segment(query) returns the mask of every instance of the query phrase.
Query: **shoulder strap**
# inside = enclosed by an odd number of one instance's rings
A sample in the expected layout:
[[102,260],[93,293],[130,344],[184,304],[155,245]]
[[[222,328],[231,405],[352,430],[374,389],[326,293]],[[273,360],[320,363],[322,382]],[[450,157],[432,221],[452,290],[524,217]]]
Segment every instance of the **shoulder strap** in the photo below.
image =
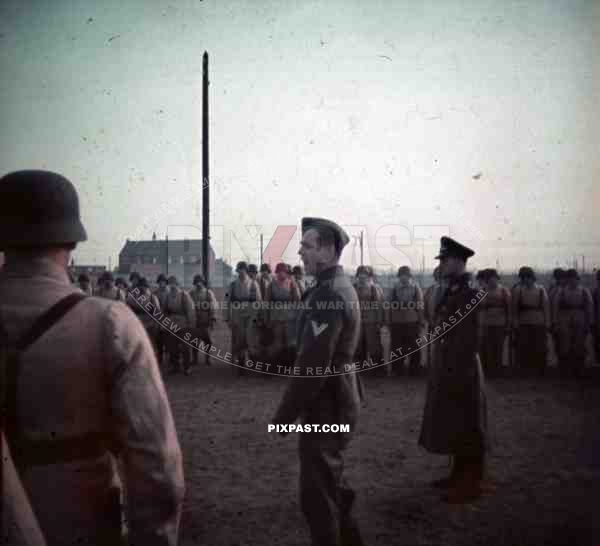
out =
[[19,351],[24,351],[31,345],[56,323],[75,305],[87,297],[85,294],[76,292],[69,295],[60,300],[38,318],[30,329],[15,343],[14,348]]
[[4,326],[0,323],[0,330],[2,330],[2,372],[5,376],[5,391],[1,394],[6,408],[6,422],[1,423],[6,430],[7,440],[11,441],[15,436],[17,421],[17,388],[21,361],[18,354],[24,351],[33,344],[46,332],[50,329],[77,303],[88,297],[82,293],[75,292],[61,299],[38,318],[30,329],[13,344],[9,344]]

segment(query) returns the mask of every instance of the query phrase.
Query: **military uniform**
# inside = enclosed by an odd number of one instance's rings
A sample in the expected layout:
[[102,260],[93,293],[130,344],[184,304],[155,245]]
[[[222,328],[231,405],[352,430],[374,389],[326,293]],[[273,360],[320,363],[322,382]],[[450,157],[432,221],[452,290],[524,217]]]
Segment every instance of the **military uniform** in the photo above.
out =
[[[128,302],[131,308],[143,325],[155,349],[158,356],[157,335],[161,327],[155,318],[161,309],[158,298],[153,294],[145,278],[142,278],[134,289],[128,294]],[[150,303],[150,311],[144,308]],[[131,302],[132,298],[135,298],[136,302]]]
[[126,302],[126,295],[124,291],[113,285],[109,287],[102,285],[100,285],[94,295],[98,297],[116,301]]
[[[166,305],[169,290],[167,284],[167,279],[164,274],[160,274],[157,278],[158,287],[153,292],[157,298],[161,309],[164,310]],[[162,364],[165,348],[165,339],[167,334],[162,327],[159,327],[156,333],[156,345],[159,364]]]
[[[81,544],[100,546],[119,543],[121,524],[119,500],[120,474],[127,489],[127,521],[130,545],[176,546],[184,489],[181,454],[170,407],[151,346],[141,324],[124,304],[110,299],[83,296],[69,281],[65,267],[43,249],[62,245],[68,258],[67,246],[87,239],[79,218],[78,196],[72,185],[61,176],[43,171],[22,171],[0,179],[0,248],[6,250],[7,261],[0,275],[0,314],[11,353],[19,357],[3,359],[9,378],[7,420],[10,424],[9,444],[24,487],[48,545]],[[19,348],[24,336],[45,312],[68,297],[77,304],[32,343]],[[17,249],[30,246],[41,249],[36,256],[18,257]],[[116,455],[124,462],[117,474]]]
[[288,275],[281,284],[277,277],[273,279],[266,288],[264,300],[269,304],[267,308],[266,317],[267,323],[272,333],[272,341],[266,352],[266,357],[273,363],[279,359],[283,362],[287,363],[291,354],[289,350],[289,318],[291,313],[294,313],[293,305],[297,304],[300,300],[300,296],[297,288],[293,280]]
[[189,374],[191,364],[189,347],[183,339],[186,332],[195,327],[195,314],[193,301],[186,291],[178,287],[171,285],[166,300],[165,306],[163,310],[165,314],[176,327],[173,331],[170,327],[168,332],[164,325],[163,337],[169,358],[170,370],[173,373],[179,371],[179,362],[181,358],[184,373]]
[[[419,444],[431,453],[452,455],[454,464],[450,478],[440,481],[435,484],[451,487],[450,494],[445,498],[451,502],[465,502],[479,495],[484,466],[484,458],[487,447],[487,407],[484,386],[484,378],[478,352],[480,343],[477,299],[477,291],[469,286],[470,275],[464,274],[448,278],[448,285],[435,310],[433,321],[439,336],[433,343],[433,356],[429,372],[426,399],[420,435]],[[457,256],[465,260],[475,252],[449,238],[442,237],[440,257]]]
[[[532,371],[543,375],[546,367],[548,350],[547,335],[550,323],[550,310],[548,297],[545,288],[535,283],[529,286],[522,282],[513,289],[512,299],[513,309],[512,315],[513,319],[513,328],[516,338],[516,359],[518,368],[525,373]],[[530,268],[522,268],[520,279],[525,279],[534,275]]]
[[[502,368],[503,364],[504,346],[507,333],[511,330],[510,317],[512,304],[510,291],[502,285],[498,285],[493,289],[487,288],[485,298],[481,301],[480,317],[482,332],[482,362],[486,375],[498,375]],[[494,270],[490,270],[485,281],[492,275],[498,275]]]
[[[196,315],[195,336],[200,340],[210,345],[212,342],[210,331],[216,321],[217,302],[212,290],[201,284],[197,284],[189,293],[194,305]],[[193,358],[200,357],[200,350],[191,349],[198,352],[192,352]],[[205,363],[209,365],[209,356],[206,352],[205,357]]]
[[2,433],[2,445],[1,449],[2,459],[1,469],[2,475],[2,502],[0,515],[2,519],[0,529],[0,543],[12,546],[46,546],[46,543],[26,493],[20,479],[3,432]]
[[[360,410],[360,381],[356,372],[336,375],[317,375],[313,377],[291,378],[273,420],[275,424],[293,423],[299,418],[303,424],[349,424],[350,433],[326,433],[322,432],[300,433],[299,438],[300,480],[300,499],[302,510],[309,526],[313,546],[363,545],[358,527],[350,513],[355,494],[343,478],[343,453],[348,446],[356,427]],[[336,367],[344,371],[344,366],[352,362],[360,331],[360,314],[357,295],[349,279],[345,277],[341,266],[324,269],[317,276],[317,285],[305,294],[305,307],[301,311],[298,323],[298,351],[295,363],[302,375],[307,375],[309,367],[316,372],[316,367]],[[304,218],[302,224],[303,233],[314,226],[332,226],[342,246],[348,243],[348,237],[339,226],[325,220]],[[320,310],[316,302],[324,302]]]
[[586,340],[593,317],[593,305],[592,298],[588,290],[578,284],[576,287],[565,286],[561,288],[554,300],[553,316],[555,317],[556,331],[559,341],[559,365],[562,376],[567,376],[571,375],[582,376],[584,368],[586,353]]
[[424,302],[422,290],[411,277],[407,284],[399,283],[393,288],[391,302],[390,319],[391,349],[398,353],[400,349],[408,355],[393,362],[392,366],[397,374],[401,374],[406,363],[411,374],[416,374],[420,371],[422,352],[417,350],[416,340],[420,336],[420,332],[424,325]]
[[[258,339],[257,322],[258,310],[252,306],[254,302],[263,302],[258,283],[247,276],[243,281],[239,278],[232,282],[226,295],[226,316],[231,329],[232,359],[233,363],[238,365],[238,374],[242,375],[246,351],[255,356],[258,352]],[[246,268],[245,264],[241,267]]]
[[383,322],[383,294],[380,288],[369,278],[364,282],[359,278],[354,285],[356,290],[359,302],[361,318],[361,327],[356,359],[357,361],[364,362],[370,357],[374,365],[379,367],[373,368],[373,372],[379,375],[385,372],[385,368],[382,361],[383,353],[382,349],[380,329]]

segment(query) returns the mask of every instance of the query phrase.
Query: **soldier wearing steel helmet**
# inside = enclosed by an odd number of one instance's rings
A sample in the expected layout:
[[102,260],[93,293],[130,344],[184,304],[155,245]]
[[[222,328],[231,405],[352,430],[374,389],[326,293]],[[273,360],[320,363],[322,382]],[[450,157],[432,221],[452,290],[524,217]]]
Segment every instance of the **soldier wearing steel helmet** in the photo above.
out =
[[519,282],[512,292],[512,325],[515,338],[516,354],[516,363],[520,373],[527,375],[533,374],[544,375],[547,365],[548,343],[548,334],[551,322],[551,311],[548,296],[545,288],[536,282],[537,277],[533,269],[528,266],[523,266],[518,271]]
[[179,372],[182,368],[184,374],[188,376],[191,372],[191,361],[190,348],[185,339],[185,334],[195,326],[195,314],[193,301],[188,293],[180,287],[176,276],[172,275],[167,278],[169,290],[163,311],[174,326],[167,329],[163,326],[163,331],[164,339],[169,359],[169,372],[173,374]]
[[225,312],[226,320],[231,330],[231,347],[232,362],[237,368],[238,375],[243,375],[244,369],[249,353],[257,354],[258,346],[256,322],[258,310],[252,305],[256,302],[262,302],[262,298],[259,284],[248,276],[248,264],[244,261],[239,261],[236,266],[237,279],[231,282],[226,295],[226,307]]
[[111,300],[124,302],[126,297],[124,291],[120,288],[116,286],[114,275],[110,272],[106,271],[98,278],[98,287],[94,295],[98,297],[105,298]]
[[490,268],[483,271],[482,284],[487,296],[481,302],[480,316],[482,329],[482,346],[481,358],[485,373],[489,376],[498,376],[503,368],[503,362],[504,348],[506,337],[511,332],[512,308],[512,297],[509,289],[501,285],[499,275],[496,269]]
[[424,326],[424,301],[422,291],[414,279],[410,267],[402,265],[398,270],[398,280],[392,291],[390,319],[391,347],[394,352],[406,353],[406,355],[393,363],[392,368],[398,375],[402,374],[406,364],[411,375],[418,375],[421,369],[422,352],[418,348],[416,341],[419,337]]
[[565,274],[566,284],[560,288],[554,299],[552,311],[558,339],[559,355],[559,368],[563,377],[582,377],[585,366],[587,336],[590,330],[593,318],[593,301],[589,290],[581,285],[579,273],[574,269],[568,269]]
[[[217,317],[216,313],[217,309],[217,302],[214,294],[212,290],[208,288],[207,283],[203,275],[198,274],[193,277],[193,287],[189,293],[194,304],[196,319],[195,330],[195,337],[209,345],[212,345],[211,332],[216,324]],[[192,356],[194,360],[199,359],[201,352],[198,348],[192,348]],[[209,356],[208,352],[205,352],[205,364],[210,366]]]
[[349,242],[349,237],[343,229],[335,223],[321,218],[303,218],[301,247],[299,253],[309,274],[317,276],[317,284],[305,294],[305,303],[298,320],[298,350],[295,363],[304,377],[291,378],[273,420],[273,424],[290,424],[300,419],[303,424],[348,424],[351,432],[335,433],[313,432],[299,435],[300,481],[300,504],[309,527],[313,546],[363,545],[358,526],[351,513],[355,494],[343,479],[344,453],[354,433],[360,411],[361,392],[359,376],[353,372],[344,374],[308,376],[309,371],[338,366],[343,370],[345,365],[352,363],[360,332],[360,316],[357,293],[339,263],[343,247]]
[[[66,272],[75,245],[88,237],[80,220],[78,192],[64,176],[46,171],[18,171],[0,178],[0,248],[5,252],[6,263],[0,275],[0,318],[7,336],[3,341],[8,351],[1,365],[8,382],[5,421],[8,442],[25,490],[48,544],[122,544],[119,483],[126,483],[129,544],[176,545],[184,488],[181,454],[170,407],[150,342],[141,323],[126,305],[113,299],[88,297],[70,283]],[[114,464],[117,457],[125,464]]]
[[77,282],[79,287],[85,294],[89,296],[93,295],[93,290],[91,285],[89,275],[83,273],[78,276]]
[[[168,286],[167,277],[161,272],[157,277],[156,281],[157,287],[153,290],[153,294],[157,297],[161,311],[165,308],[169,291]],[[166,349],[165,348],[165,337],[167,334],[162,327],[158,327],[156,334],[156,346],[158,357],[159,365],[161,365],[163,361]]]
[[272,281],[272,270],[270,265],[266,263],[263,263],[260,268],[260,272],[258,276],[257,280],[259,284],[261,296],[263,300],[266,292],[267,287]]
[[252,280],[257,281],[258,279],[258,269],[256,265],[257,264],[250,263],[252,264],[248,264],[248,275]]
[[474,251],[448,237],[442,237],[439,256],[441,276],[446,280],[447,286],[435,309],[433,322],[436,338],[433,345],[433,357],[429,372],[426,400],[419,442],[427,451],[437,454],[452,455],[453,465],[450,476],[433,482],[433,486],[449,489],[442,498],[448,503],[464,503],[477,499],[482,493],[485,456],[487,449],[487,412],[483,373],[479,357],[480,346],[477,291],[469,286],[470,276],[466,271],[466,260],[474,255]]
[[356,360],[360,362],[367,362],[375,366],[372,371],[375,375],[385,374],[385,367],[383,366],[381,337],[380,332],[383,322],[383,295],[373,280],[373,270],[368,266],[362,265],[357,268],[354,286],[359,300],[361,319],[361,325],[360,336],[357,351]]

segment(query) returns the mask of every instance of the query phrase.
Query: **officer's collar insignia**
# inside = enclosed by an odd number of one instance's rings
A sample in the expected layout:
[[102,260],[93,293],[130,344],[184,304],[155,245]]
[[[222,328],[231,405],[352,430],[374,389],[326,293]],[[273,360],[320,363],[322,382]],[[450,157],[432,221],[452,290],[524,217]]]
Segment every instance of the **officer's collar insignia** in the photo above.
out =
[[317,337],[328,327],[328,323],[322,323],[320,324],[313,320],[311,320],[311,324],[313,333],[315,337]]

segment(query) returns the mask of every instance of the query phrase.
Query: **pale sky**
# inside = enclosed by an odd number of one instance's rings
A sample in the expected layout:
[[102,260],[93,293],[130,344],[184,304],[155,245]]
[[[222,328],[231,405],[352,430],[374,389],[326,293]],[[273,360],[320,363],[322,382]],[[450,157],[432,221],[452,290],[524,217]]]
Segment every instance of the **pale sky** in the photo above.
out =
[[[302,215],[326,216],[347,227],[352,236],[366,228],[367,262],[383,268],[410,263],[416,268],[434,266],[438,236],[445,231],[478,251],[472,266],[514,268],[523,262],[550,267],[585,254],[587,268],[600,265],[600,237],[595,222],[600,200],[600,0],[350,1],[245,1],[59,0],[47,1],[3,0],[0,4],[0,102],[3,129],[0,135],[0,169],[2,173],[21,168],[46,168],[64,173],[79,189],[83,219],[91,239],[76,250],[76,263],[114,264],[125,237],[134,239],[144,225],[167,211],[147,234],[199,237],[201,198],[190,190],[201,185],[201,102],[202,52],[210,54],[211,158],[211,208],[215,251],[232,263],[243,257],[258,261],[257,227],[264,233],[265,247],[278,225],[298,225]],[[283,257],[296,264],[297,240],[293,240]],[[352,266],[352,247],[347,247],[344,264]],[[428,234],[435,242],[421,242]]]

